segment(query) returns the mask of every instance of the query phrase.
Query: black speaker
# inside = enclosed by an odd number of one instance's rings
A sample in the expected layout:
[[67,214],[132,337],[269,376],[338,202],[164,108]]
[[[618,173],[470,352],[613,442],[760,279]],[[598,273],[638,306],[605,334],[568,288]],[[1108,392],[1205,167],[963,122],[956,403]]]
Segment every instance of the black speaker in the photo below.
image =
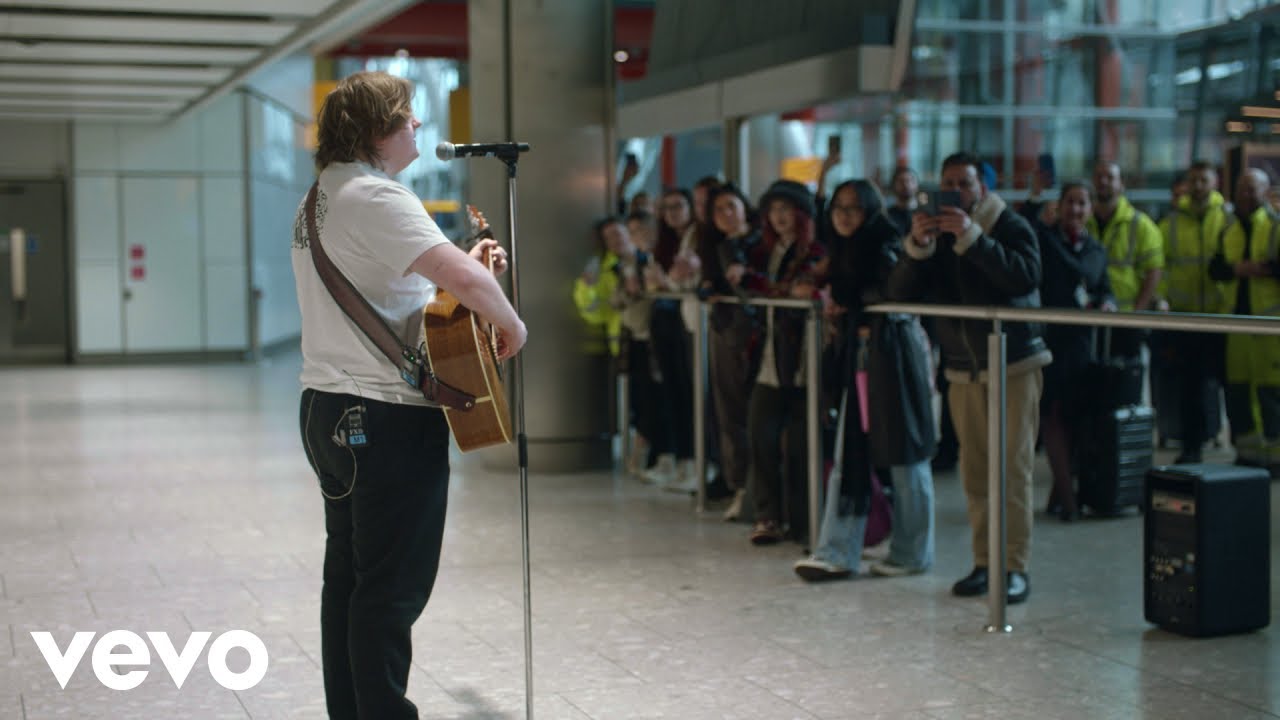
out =
[[1207,464],[1153,467],[1147,474],[1144,549],[1144,615],[1147,621],[1173,632],[1194,636],[1208,636],[1251,631],[1269,625],[1270,583],[1270,477],[1265,469]]

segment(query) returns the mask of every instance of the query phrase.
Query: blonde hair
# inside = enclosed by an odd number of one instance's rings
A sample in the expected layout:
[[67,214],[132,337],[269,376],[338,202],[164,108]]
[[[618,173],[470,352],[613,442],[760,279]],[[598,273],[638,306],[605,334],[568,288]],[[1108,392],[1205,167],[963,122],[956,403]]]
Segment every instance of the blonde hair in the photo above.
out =
[[378,141],[389,136],[412,116],[411,101],[414,87],[408,80],[381,71],[356,73],[340,81],[337,87],[326,96],[317,116],[317,149],[315,155],[316,171],[323,171],[330,163],[363,160],[378,164],[381,160],[376,147]]

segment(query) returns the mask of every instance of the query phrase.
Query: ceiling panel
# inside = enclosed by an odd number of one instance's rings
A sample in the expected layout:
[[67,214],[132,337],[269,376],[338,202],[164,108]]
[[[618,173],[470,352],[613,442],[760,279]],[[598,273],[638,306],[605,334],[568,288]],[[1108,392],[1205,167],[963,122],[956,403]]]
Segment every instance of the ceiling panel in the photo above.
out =
[[118,65],[31,64],[30,64],[0,62],[0,79],[39,79],[50,80],[120,82],[126,81],[212,85],[224,80],[232,71],[227,67],[214,67],[208,68]]
[[29,38],[145,41],[193,44],[269,45],[280,40],[296,27],[295,23],[270,20],[233,21],[201,19],[164,19],[141,17],[124,17],[105,15],[49,14],[0,11],[0,36],[16,39]]
[[291,54],[313,52],[321,37],[356,34],[416,0],[0,0],[0,117],[109,117],[158,120],[173,117],[203,107],[273,62]]
[[52,111],[71,109],[89,110],[118,109],[157,112],[166,112],[178,109],[184,104],[179,100],[141,100],[105,98],[101,99],[79,98],[59,99],[56,103],[44,98],[22,98],[0,97],[0,109],[21,109]]
[[204,86],[182,85],[164,85],[101,83],[55,83],[12,81],[0,79],[0,97],[43,96],[67,96],[72,97],[95,96],[126,96],[179,97],[192,98],[205,90]]
[[319,0],[22,0],[11,4],[36,8],[139,12],[144,13],[218,15],[251,15],[309,17],[331,3]]
[[260,51],[254,48],[137,44],[118,44],[87,42],[21,42],[0,39],[0,59],[39,62],[103,62],[157,64],[191,64],[238,65],[253,60]]

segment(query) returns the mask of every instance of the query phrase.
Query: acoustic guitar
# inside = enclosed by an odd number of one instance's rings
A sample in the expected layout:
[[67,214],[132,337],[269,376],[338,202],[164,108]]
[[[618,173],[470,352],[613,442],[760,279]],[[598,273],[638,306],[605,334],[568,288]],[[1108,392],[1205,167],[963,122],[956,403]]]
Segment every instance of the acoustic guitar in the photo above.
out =
[[[511,419],[501,366],[497,357],[496,330],[460,303],[458,299],[442,289],[437,288],[435,299],[424,307],[425,349],[430,366],[440,380],[457,389],[475,396],[475,405],[469,410],[444,409],[444,413],[456,442],[463,452],[510,442],[513,436]],[[482,213],[468,205],[472,231],[471,241],[493,236]],[[494,262],[487,251],[483,260],[492,271]]]

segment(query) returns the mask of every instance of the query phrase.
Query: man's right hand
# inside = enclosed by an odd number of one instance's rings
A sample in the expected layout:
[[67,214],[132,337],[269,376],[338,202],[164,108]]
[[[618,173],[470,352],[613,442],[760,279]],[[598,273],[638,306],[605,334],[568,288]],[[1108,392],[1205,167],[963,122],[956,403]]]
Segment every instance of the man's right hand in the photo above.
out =
[[527,330],[523,321],[517,320],[517,325],[507,328],[497,327],[497,356],[500,361],[504,361],[513,357],[521,350],[527,341]]
[[922,248],[928,247],[935,241],[938,228],[937,218],[923,212],[917,212],[912,217],[912,221],[910,237],[914,244]]

